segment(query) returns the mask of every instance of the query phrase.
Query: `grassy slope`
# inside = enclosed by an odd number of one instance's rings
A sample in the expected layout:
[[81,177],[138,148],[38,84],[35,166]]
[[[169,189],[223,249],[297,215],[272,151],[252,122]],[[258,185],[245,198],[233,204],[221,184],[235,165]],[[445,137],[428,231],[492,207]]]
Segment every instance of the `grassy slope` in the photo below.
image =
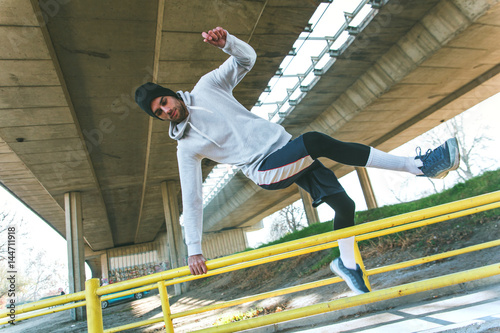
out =
[[[412,202],[390,205],[370,210],[357,212],[355,220],[356,224],[372,221],[413,211],[438,205],[450,202],[500,190],[500,170],[487,172],[464,183],[460,183],[451,188],[440,193],[429,196]],[[286,235],[278,240],[261,245],[259,248],[286,242],[321,233],[332,231],[332,221],[326,221],[326,222],[314,224],[292,233]],[[478,219],[499,215],[499,211],[495,210],[476,215]]]
[[[500,215],[500,208],[467,217],[468,223],[457,224],[458,228],[449,228],[449,223],[440,223],[434,226],[429,226],[382,237],[372,240],[361,242],[360,246],[369,252],[382,251],[387,248],[399,247],[403,249],[409,247],[420,249],[424,247],[435,248],[436,244],[447,246],[445,239],[455,239],[469,236],[477,225]],[[486,172],[482,175],[469,180],[464,183],[460,183],[447,190],[412,202],[390,205],[375,209],[357,212],[355,222],[357,224],[376,220],[463,199],[500,190],[500,170]],[[332,230],[332,221],[328,221],[311,225],[300,230],[286,235],[278,240],[259,246],[260,248],[294,240],[330,231]],[[317,270],[339,255],[338,248],[334,248],[308,271],[307,274]],[[439,239],[434,235],[440,235]]]

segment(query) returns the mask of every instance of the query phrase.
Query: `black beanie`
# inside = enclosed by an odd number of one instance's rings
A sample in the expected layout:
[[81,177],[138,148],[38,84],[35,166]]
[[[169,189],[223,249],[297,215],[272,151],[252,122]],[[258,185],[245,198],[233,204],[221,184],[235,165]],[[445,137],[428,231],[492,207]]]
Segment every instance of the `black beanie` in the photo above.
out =
[[154,113],[151,109],[151,102],[156,98],[162,96],[171,96],[176,98],[180,98],[174,91],[151,82],[148,82],[138,87],[135,93],[135,100],[138,105],[147,113],[151,116],[160,119]]

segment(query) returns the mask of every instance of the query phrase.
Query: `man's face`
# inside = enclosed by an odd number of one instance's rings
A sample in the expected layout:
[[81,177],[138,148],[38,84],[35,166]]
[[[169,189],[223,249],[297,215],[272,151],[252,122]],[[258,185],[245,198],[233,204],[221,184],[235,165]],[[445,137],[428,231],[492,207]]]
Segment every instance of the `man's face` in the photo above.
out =
[[151,109],[155,115],[159,118],[163,120],[167,120],[175,123],[179,123],[183,121],[188,115],[188,111],[183,101],[171,96],[161,96],[154,99],[151,103]]

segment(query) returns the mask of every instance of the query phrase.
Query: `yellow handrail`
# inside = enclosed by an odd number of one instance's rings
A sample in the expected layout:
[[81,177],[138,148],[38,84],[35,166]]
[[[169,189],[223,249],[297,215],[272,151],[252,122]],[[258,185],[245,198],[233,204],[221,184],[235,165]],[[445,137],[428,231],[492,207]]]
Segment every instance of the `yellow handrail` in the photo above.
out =
[[355,306],[371,303],[412,294],[419,292],[440,288],[465,282],[500,274],[500,263],[495,264],[462,272],[442,276],[425,280],[392,287],[355,296],[335,300],[330,302],[318,304],[271,314],[265,316],[254,318],[210,328],[196,331],[207,333],[212,332],[223,333],[227,332],[229,333],[295,319]]
[[[19,321],[28,319],[58,312],[79,307],[87,305],[85,300],[80,302],[72,303],[68,303],[64,305],[58,306],[54,308],[50,308],[42,310],[34,310],[29,312],[25,312],[19,317],[16,309],[16,322]],[[9,322],[9,318],[0,319],[0,325],[6,324]]]
[[[68,303],[76,301],[85,300],[85,291],[74,293],[55,297],[45,300],[38,301],[22,305],[16,307],[16,315],[41,309]],[[9,314],[7,310],[2,310],[0,313],[0,318],[6,318]]]
[[[362,224],[357,226],[308,237],[301,239],[260,249],[250,251],[208,261],[206,267],[210,270],[260,258],[291,251],[298,248],[302,248],[314,245],[320,243],[324,243],[365,233],[433,217],[465,209],[472,208],[500,201],[500,191],[490,193],[457,201],[400,215]],[[168,280],[190,274],[189,268],[185,266],[183,267],[174,269],[110,285],[104,286],[98,289],[98,295],[102,295],[116,292],[127,289],[135,288],[145,284],[157,283],[162,280]]]
[[[99,279],[93,279],[86,281],[86,291],[56,297],[16,307],[16,321],[43,315],[81,306],[87,306],[88,332],[116,332],[164,321],[167,332],[174,332],[172,320],[178,318],[276,296],[314,288],[342,281],[336,277],[224,302],[177,313],[171,314],[166,287],[171,285],[241,269],[338,246],[336,240],[356,235],[356,241],[374,238],[500,207],[500,190],[491,193],[383,219],[336,231],[329,232],[289,242],[237,254],[213,260],[207,261],[208,274],[201,276],[191,276],[188,267],[182,267],[106,286],[99,287]],[[231,332],[334,310],[339,308],[368,303],[443,286],[450,285],[500,273],[500,263],[473,270],[371,292],[366,294],[292,310],[202,330],[199,332]],[[149,290],[158,288],[164,316],[113,328],[103,329],[101,301]],[[500,239],[460,249],[382,267],[366,270],[367,276],[395,270],[486,248],[500,245]],[[9,313],[8,309],[0,311],[0,325],[7,323]],[[64,305],[60,307],[49,309],[57,305]]]

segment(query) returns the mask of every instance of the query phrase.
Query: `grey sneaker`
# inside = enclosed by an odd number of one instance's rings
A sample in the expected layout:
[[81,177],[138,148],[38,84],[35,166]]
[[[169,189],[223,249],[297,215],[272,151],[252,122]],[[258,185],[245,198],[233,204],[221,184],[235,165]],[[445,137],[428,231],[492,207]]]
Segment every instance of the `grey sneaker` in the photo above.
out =
[[363,276],[363,272],[359,266],[360,265],[356,265],[356,270],[346,268],[339,257],[331,262],[330,267],[331,271],[341,277],[347,284],[351,290],[357,294],[363,294],[369,292],[369,291],[364,281]]
[[449,171],[455,170],[459,167],[460,159],[458,144],[456,138],[450,138],[445,143],[433,150],[429,149],[425,155],[421,155],[420,147],[417,147],[417,155],[414,159],[420,159],[424,165],[419,168],[424,173],[422,175],[430,178],[441,179],[448,175]]

